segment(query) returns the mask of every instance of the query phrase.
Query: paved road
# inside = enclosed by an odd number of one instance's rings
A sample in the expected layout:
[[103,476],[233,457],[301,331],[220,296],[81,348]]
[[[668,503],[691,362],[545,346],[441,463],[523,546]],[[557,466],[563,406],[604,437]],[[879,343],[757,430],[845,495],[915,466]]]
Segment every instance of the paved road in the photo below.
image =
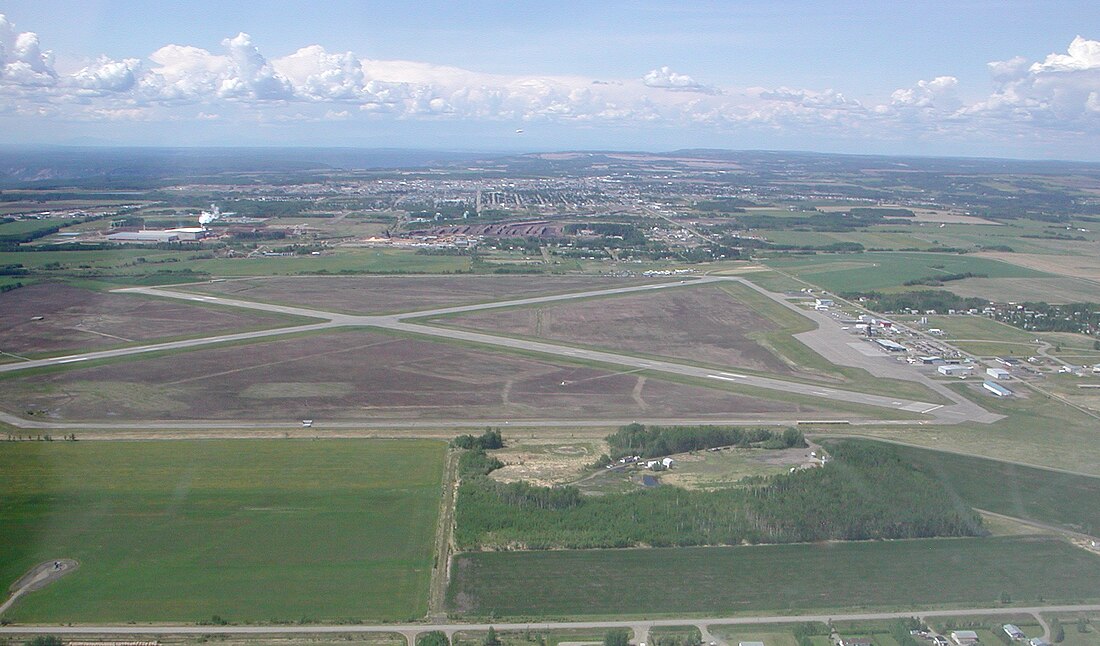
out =
[[[804,315],[809,314],[780,297],[737,277],[710,276],[696,279],[639,286],[613,288],[425,310],[392,315],[354,315],[213,296],[203,296],[152,287],[125,288],[117,291],[274,312],[322,319],[319,323],[102,351],[0,365],[0,372],[11,372],[38,367],[60,366],[145,353],[195,348],[206,345],[249,340],[349,326],[377,327],[416,334],[603,363],[783,392],[808,397],[930,415],[939,423],[956,423],[968,421],[991,422],[1000,418],[947,389],[936,389],[954,403],[943,405],[759,376],[709,369],[667,360],[650,359],[547,342],[513,338],[415,323],[412,319],[586,298],[644,292],[728,281],[745,285]],[[833,345],[853,340],[832,321],[817,321],[824,333],[806,339],[812,348],[845,365],[860,360],[830,351]],[[9,415],[0,417],[8,423],[25,428],[59,428],[46,422],[30,422]],[[192,427],[200,422],[187,422]]]
[[0,627],[0,634],[117,635],[231,635],[367,633],[397,633],[412,634],[436,630],[446,632],[487,630],[491,626],[498,630],[513,630],[597,629],[626,628],[647,630],[660,626],[690,625],[705,626],[769,624],[782,624],[807,621],[820,622],[883,620],[912,617],[945,617],[1030,614],[1037,616],[1041,613],[1100,612],[1100,604],[1089,605],[1059,605],[1028,607],[1003,607],[921,611],[850,613],[762,616],[720,617],[709,618],[687,617],[646,620],[512,623],[500,622],[491,624],[469,623],[386,624],[380,625],[267,625],[226,626],[168,625],[9,626]]

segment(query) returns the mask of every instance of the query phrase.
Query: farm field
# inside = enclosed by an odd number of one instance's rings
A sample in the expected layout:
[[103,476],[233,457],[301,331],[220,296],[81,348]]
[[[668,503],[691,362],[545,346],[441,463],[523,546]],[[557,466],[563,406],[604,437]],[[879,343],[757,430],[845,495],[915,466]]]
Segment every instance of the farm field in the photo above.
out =
[[982,257],[942,253],[877,252],[869,253],[818,255],[768,260],[765,264],[830,291],[841,293],[899,288],[907,281],[918,278],[970,272],[986,274],[989,278],[1035,278],[1050,277],[1050,274]]
[[1093,281],[1069,277],[1053,277],[1049,278],[972,278],[949,282],[942,288],[964,297],[976,297],[1001,302],[1038,302],[1057,303],[1094,302],[1100,299],[1100,285]]
[[0,570],[4,588],[38,562],[71,557],[81,564],[75,572],[21,599],[5,617],[22,622],[90,622],[208,621],[215,614],[229,621],[280,621],[357,619],[366,621],[405,620],[421,616],[426,609],[443,461],[443,443],[420,440],[335,440],[327,442],[279,441],[128,442],[30,442],[5,444],[0,452],[0,543],[6,547]]
[[356,314],[382,314],[561,293],[629,286],[655,281],[594,276],[529,276],[463,275],[459,276],[329,277],[315,276],[259,278],[179,286],[182,290],[256,301],[300,306]]
[[766,418],[773,415],[829,417],[830,413],[789,395],[768,399],[736,394],[723,388],[709,388],[651,378],[634,370],[617,372],[451,344],[358,330],[241,344],[222,345],[187,352],[23,376],[15,372],[6,377],[0,402],[10,411],[31,411],[58,421],[101,419],[409,419],[564,419],[670,417]]
[[[1029,467],[1013,463],[903,446],[894,448],[905,459],[947,485],[958,498],[970,506],[1014,517],[1046,523],[1084,533],[1100,532],[1100,509],[1094,502],[1100,498],[1100,478],[1083,476]],[[824,443],[827,447],[832,441],[824,439]]]
[[676,358],[715,366],[742,368],[789,375],[793,370],[787,363],[754,340],[752,336],[780,329],[777,324],[734,298],[721,287],[708,286],[551,304],[471,313],[436,319],[444,325],[523,337],[564,342],[602,349]]
[[1100,258],[1097,254],[1097,245],[1093,243],[1062,243],[1059,247],[1063,250],[1062,254],[997,253],[991,252],[982,253],[981,256],[999,260],[1039,271],[1085,279],[1100,280]]
[[278,327],[308,321],[304,318],[236,308],[200,306],[181,301],[93,291],[58,283],[43,283],[28,286],[0,294],[0,327],[3,331],[0,350],[21,355],[39,355],[79,349],[99,349],[167,338],[201,336]]
[[1100,574],[1100,557],[1056,539],[1029,537],[997,537],[993,538],[890,541],[746,547],[478,553],[459,555],[454,562],[449,601],[454,612],[467,617],[590,616],[626,616],[674,614],[730,615],[765,610],[781,613],[848,608],[903,608],[993,603],[1006,591],[1015,602],[1073,602],[1100,597],[1095,581]]

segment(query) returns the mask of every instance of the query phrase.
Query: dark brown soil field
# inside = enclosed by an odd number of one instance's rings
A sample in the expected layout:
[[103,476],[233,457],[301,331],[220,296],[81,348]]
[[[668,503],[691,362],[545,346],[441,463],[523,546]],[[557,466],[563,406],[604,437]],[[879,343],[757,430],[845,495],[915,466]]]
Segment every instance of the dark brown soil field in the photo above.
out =
[[750,333],[778,329],[776,325],[718,287],[703,286],[696,288],[683,288],[631,295],[566,302],[506,310],[485,311],[438,319],[437,322],[475,330],[580,344],[598,348],[682,359],[708,364],[790,374],[793,370],[774,354],[749,337]]
[[3,380],[0,402],[9,411],[51,420],[170,419],[365,419],[579,419],[651,417],[767,417],[773,414],[822,417],[822,411],[789,403],[733,395],[722,390],[678,384],[626,373],[556,365],[550,362],[365,331],[344,332],[193,351],[161,357]]
[[36,284],[0,294],[0,351],[21,355],[99,349],[170,337],[193,336],[271,328],[289,324],[291,318],[257,311],[217,309],[136,295],[98,292],[59,284]]
[[185,286],[186,291],[222,295],[263,302],[291,305],[355,314],[373,314],[394,313],[535,296],[628,286],[661,281],[650,279],[591,276],[530,276],[462,275],[454,276],[276,277],[232,280]]

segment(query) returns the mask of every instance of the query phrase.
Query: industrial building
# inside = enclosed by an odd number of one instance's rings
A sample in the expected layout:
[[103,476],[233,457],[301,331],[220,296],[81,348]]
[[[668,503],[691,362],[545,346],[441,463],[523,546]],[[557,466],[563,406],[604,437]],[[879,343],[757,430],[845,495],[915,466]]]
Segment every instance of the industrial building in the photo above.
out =
[[987,368],[986,371],[987,376],[997,380],[1002,380],[1010,378],[1011,374],[1009,371],[1001,368]]
[[1012,396],[1013,392],[1007,388],[995,382],[987,380],[983,382],[983,387],[998,397],[1005,397]]
[[890,352],[906,352],[906,347],[893,341],[886,339],[875,339],[874,342],[884,349]]
[[138,231],[124,231],[108,234],[107,240],[114,242],[162,243],[198,241],[211,235],[207,229],[199,227],[184,227],[161,230],[150,229]]
[[951,364],[937,366],[937,372],[945,376],[960,377],[965,377],[971,375],[973,371],[972,367],[967,365]]

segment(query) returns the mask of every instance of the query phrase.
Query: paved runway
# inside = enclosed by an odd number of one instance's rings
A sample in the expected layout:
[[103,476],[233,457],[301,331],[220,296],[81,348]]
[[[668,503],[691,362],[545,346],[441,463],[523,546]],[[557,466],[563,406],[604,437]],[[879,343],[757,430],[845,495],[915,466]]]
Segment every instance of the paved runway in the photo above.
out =
[[[101,360],[147,353],[186,350],[214,344],[246,341],[349,326],[375,327],[450,340],[459,340],[485,345],[677,375],[847,403],[927,415],[939,423],[992,422],[1000,418],[947,388],[910,369],[852,350],[852,337],[826,316],[799,308],[780,296],[767,291],[739,277],[709,277],[647,285],[612,288],[384,315],[353,315],[299,307],[279,305],[151,287],[124,288],[116,291],[309,317],[320,321],[311,324],[92,352],[0,365],[0,372],[12,372],[41,367],[65,367]],[[745,285],[819,324],[817,329],[796,336],[812,349],[836,364],[865,368],[874,375],[920,382],[953,403],[945,405],[760,376],[710,369],[670,360],[649,359],[612,352],[579,348],[565,344],[514,338],[416,323],[413,319],[493,309],[695,286],[725,281]],[[0,419],[17,426],[42,428],[39,423],[4,414]],[[177,423],[173,428],[196,427],[204,422],[191,422],[189,427]]]

